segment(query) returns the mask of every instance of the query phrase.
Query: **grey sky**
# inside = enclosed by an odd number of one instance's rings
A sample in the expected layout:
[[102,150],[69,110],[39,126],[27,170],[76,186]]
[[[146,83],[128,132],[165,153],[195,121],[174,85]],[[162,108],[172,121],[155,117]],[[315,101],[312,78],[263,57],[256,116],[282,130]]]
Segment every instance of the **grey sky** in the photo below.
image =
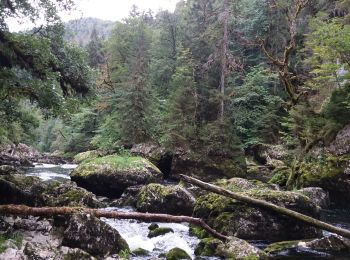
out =
[[[60,14],[63,21],[66,21],[74,19],[78,19],[84,17],[94,17],[99,18],[105,20],[110,20],[114,21],[121,20],[126,17],[127,17],[132,6],[134,5],[138,6],[140,10],[147,10],[151,9],[153,11],[163,10],[167,10],[174,11],[176,4],[180,0],[76,0],[77,10],[70,13],[65,12]],[[17,20],[7,20],[11,31],[15,31],[29,29],[36,25],[30,24],[28,21],[23,21],[20,25]],[[40,20],[37,25],[36,26],[40,25]]]

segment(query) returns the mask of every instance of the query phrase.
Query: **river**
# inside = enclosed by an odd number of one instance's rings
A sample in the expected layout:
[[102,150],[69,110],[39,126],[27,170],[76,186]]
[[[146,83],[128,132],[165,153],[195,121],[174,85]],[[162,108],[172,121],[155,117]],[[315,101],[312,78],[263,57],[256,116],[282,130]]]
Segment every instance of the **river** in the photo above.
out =
[[[125,220],[101,219],[116,229],[129,245],[131,251],[141,247],[151,252],[151,256],[157,258],[159,254],[164,253],[175,247],[181,248],[194,258],[194,250],[199,243],[199,239],[189,235],[189,227],[187,224],[167,223],[156,223],[161,227],[168,227],[173,229],[174,233],[170,233],[154,238],[147,238],[149,223],[142,222],[134,220]],[[26,175],[31,176],[36,176],[46,181],[50,181],[54,180],[62,182],[70,180],[69,173],[77,166],[73,164],[56,165],[50,164],[36,164],[34,168],[30,168],[26,171]],[[325,259],[346,260],[350,259],[350,252],[341,253],[336,255],[325,252],[317,251],[306,248],[286,250],[269,259],[295,259],[302,260]],[[346,229],[350,229],[350,209],[344,209],[335,208],[322,211],[322,220],[335,225]],[[263,249],[270,243],[267,241],[249,241],[254,245]],[[105,208],[108,210],[132,211],[132,208]],[[130,257],[135,260],[142,259],[149,259],[149,257]],[[213,258],[195,258],[198,259],[220,259],[212,257]],[[324,232],[325,237],[331,234],[327,232]]]

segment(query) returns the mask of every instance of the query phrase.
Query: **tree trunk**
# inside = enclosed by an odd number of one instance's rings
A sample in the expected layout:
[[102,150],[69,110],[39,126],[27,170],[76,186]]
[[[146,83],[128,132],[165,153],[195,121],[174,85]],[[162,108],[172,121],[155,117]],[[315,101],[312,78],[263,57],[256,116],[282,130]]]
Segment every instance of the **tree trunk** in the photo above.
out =
[[229,16],[228,5],[228,0],[225,0],[223,6],[223,10],[224,10],[222,14],[223,15],[222,20],[223,18],[223,32],[222,47],[221,60],[221,64],[222,68],[221,69],[220,90],[221,97],[220,98],[220,110],[219,114],[220,122],[224,122],[224,104],[225,84],[227,72],[227,59],[228,39],[228,20]]
[[0,205],[0,215],[30,216],[51,217],[58,215],[86,214],[88,214],[99,218],[101,217],[117,219],[133,219],[148,222],[153,222],[180,223],[186,222],[200,227],[204,229],[209,233],[215,237],[222,240],[226,240],[229,238],[226,236],[221,234],[207,225],[202,219],[185,216],[176,216],[165,214],[142,213],[136,212],[126,212],[110,211],[99,209],[95,209],[76,207],[30,207],[23,205]]
[[268,209],[283,215],[288,216],[302,222],[306,223],[310,225],[327,231],[332,232],[350,239],[350,231],[345,229],[340,228],[318,220],[311,217],[294,211],[283,207],[281,207],[266,201],[252,198],[241,194],[232,192],[214,185],[207,183],[201,181],[197,179],[183,175],[180,175],[182,179],[186,182],[190,183],[203,189],[227,197],[255,206],[262,208]]

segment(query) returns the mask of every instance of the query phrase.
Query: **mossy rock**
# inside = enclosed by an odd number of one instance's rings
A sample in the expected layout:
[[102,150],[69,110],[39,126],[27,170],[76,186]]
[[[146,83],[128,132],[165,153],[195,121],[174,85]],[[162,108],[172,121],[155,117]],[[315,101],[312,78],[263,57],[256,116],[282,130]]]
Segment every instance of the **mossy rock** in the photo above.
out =
[[49,183],[44,181],[37,177],[20,175],[10,175],[6,176],[0,176],[0,203],[5,204],[24,204],[30,206],[64,206],[99,207],[105,206],[97,200],[94,194],[91,193],[82,188],[77,187],[75,183],[69,181],[62,183],[55,181]]
[[160,227],[153,229],[149,231],[148,237],[151,238],[164,235],[168,233],[174,233],[173,229],[165,227]]
[[139,157],[116,155],[110,155],[83,161],[76,169],[74,169],[71,174],[71,179],[76,182],[78,185],[87,189],[98,195],[114,198],[119,198],[125,190],[128,187],[147,184],[161,181],[163,177],[159,169],[146,159]]
[[176,247],[167,252],[165,255],[166,260],[173,260],[188,259],[192,259],[188,254],[187,252],[181,249]]
[[[219,195],[210,193],[199,197],[196,202],[194,210],[194,216],[204,219],[211,227],[224,234],[230,236],[236,236],[243,239],[254,240],[264,240],[277,241],[281,239],[299,239],[316,237],[320,235],[320,231],[312,227],[270,211],[256,207],[251,207],[248,205]],[[245,192],[241,192],[242,194],[250,197],[267,201],[282,207],[286,207],[292,210],[317,218],[319,217],[318,209],[315,204],[311,202],[309,198],[299,193],[264,189],[252,189]]]
[[132,255],[137,256],[147,256],[151,253],[149,251],[142,248],[138,248],[134,250],[131,252]]
[[96,150],[90,150],[92,151],[88,151],[77,154],[74,156],[73,163],[79,164],[84,161],[87,160],[89,160],[103,156],[103,152]]
[[297,177],[295,183],[296,187],[300,188],[307,187],[320,187],[324,189],[330,193],[331,201],[339,203],[348,201],[350,198],[350,178],[348,173],[350,162],[350,155],[335,156],[328,154],[324,154],[315,159],[306,160],[301,163],[299,168],[297,172]]
[[152,223],[148,228],[149,230],[153,230],[159,228],[159,225],[155,223]]
[[167,185],[167,186],[159,184],[149,184],[146,186],[142,187],[140,191],[137,196],[137,201],[136,206],[137,210],[143,212],[158,213],[162,213],[176,215],[192,215],[195,199],[191,193],[184,188],[178,185]]
[[271,244],[267,246],[264,250],[265,253],[269,255],[274,255],[286,250],[292,249],[297,247],[299,242],[301,242],[298,240],[294,240],[296,241],[284,241]]
[[197,246],[195,250],[195,255],[198,256],[215,256],[216,254],[216,250],[219,245],[224,243],[220,240],[215,238],[203,238]]
[[196,256],[206,256],[208,257],[213,256],[220,257],[226,259],[265,259],[267,255],[259,249],[251,245],[247,242],[243,240],[234,237],[230,237],[230,239],[224,242],[218,239],[214,238],[208,238],[202,239],[195,250]]

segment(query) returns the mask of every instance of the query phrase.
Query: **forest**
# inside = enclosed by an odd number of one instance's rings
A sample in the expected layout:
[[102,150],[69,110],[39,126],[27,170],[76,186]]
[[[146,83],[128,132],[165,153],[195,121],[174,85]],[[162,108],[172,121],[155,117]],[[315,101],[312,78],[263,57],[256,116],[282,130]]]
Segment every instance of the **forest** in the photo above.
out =
[[[75,9],[75,0],[1,0],[0,5],[0,259],[319,259],[350,259],[350,41],[350,0],[179,0],[174,11],[162,10],[156,12],[133,7],[125,19],[114,22],[89,17],[63,23],[59,13]],[[41,21],[42,25],[18,32],[10,31],[10,22],[15,20],[32,22]]]

